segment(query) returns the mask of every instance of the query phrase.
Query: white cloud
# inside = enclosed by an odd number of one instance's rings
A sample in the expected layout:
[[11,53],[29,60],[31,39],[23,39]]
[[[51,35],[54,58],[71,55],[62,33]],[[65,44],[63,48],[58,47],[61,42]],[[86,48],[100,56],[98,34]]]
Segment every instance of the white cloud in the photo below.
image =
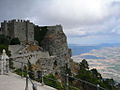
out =
[[120,4],[115,4],[113,5],[114,2],[118,2],[120,0],[50,0],[52,1],[48,1],[47,4],[45,2],[44,5],[45,6],[41,7],[45,9],[41,10],[41,9],[36,12],[40,12],[39,11],[42,13],[38,13],[43,16],[42,21],[41,23],[41,17],[39,22],[39,20],[38,19],[38,23],[40,22],[40,24],[42,23],[47,24],[62,24],[64,27],[65,31],[67,35],[76,36],[74,35],[79,36],[77,35],[83,36],[87,34],[91,34],[100,33],[110,32],[111,27],[113,28],[116,21],[117,20],[113,18],[116,18],[120,14],[118,10],[120,9]]
[[[64,28],[65,33],[71,38],[71,37],[78,38],[81,40],[85,39],[86,40],[87,40],[86,37],[91,36],[101,35],[102,37],[102,34],[106,34],[108,35],[110,33],[116,34],[120,34],[120,26],[119,28],[120,20],[120,11],[119,13],[120,7],[120,0],[38,0],[34,1],[30,0],[23,1],[25,0],[18,1],[20,0],[11,0],[13,1],[5,0],[1,0],[0,7],[0,12],[1,10],[0,16],[0,20],[15,18],[18,18],[29,19],[35,23],[41,25],[47,25],[62,24]],[[89,42],[95,39],[95,41],[98,39],[107,39],[105,38],[95,38],[89,37]],[[3,6],[8,6],[6,7]]]
[[51,20],[51,22],[57,23],[61,23],[65,25],[65,27],[70,27],[70,28],[75,26],[79,26],[81,24],[88,24],[95,23],[102,20],[106,17],[107,17],[109,12],[108,11],[108,6],[109,4],[102,0],[51,0],[49,4],[50,5],[46,4],[43,8],[44,8],[40,14],[43,14],[45,19],[50,20]]
[[[108,43],[119,43],[120,34],[119,36],[114,35],[116,34],[112,34],[108,35],[110,34],[107,34],[103,35],[91,35],[83,37],[78,38],[80,37],[71,37],[73,38],[69,37],[68,40],[68,42],[74,44],[86,45],[89,44],[87,45],[92,44],[92,45],[95,44]],[[111,37],[112,37],[112,38],[111,39]]]

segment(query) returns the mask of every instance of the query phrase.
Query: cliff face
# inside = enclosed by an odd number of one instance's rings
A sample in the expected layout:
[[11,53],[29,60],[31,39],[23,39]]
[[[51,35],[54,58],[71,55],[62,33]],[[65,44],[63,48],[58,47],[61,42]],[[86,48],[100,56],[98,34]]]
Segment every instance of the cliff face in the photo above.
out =
[[[16,44],[13,48],[12,47],[13,46],[8,46],[11,47],[12,48],[11,50],[11,51],[15,51],[15,53],[12,53],[12,58],[15,60],[23,62],[28,59],[26,58],[29,57],[29,62],[30,60],[31,64],[37,64],[39,70],[43,70],[43,69],[47,70],[48,74],[49,72],[60,71],[61,69],[61,68],[66,66],[66,64],[70,65],[70,61],[72,61],[71,56],[71,51],[68,47],[67,42],[67,38],[63,31],[62,27],[61,25],[58,25],[54,26],[48,26],[42,27],[38,26],[34,26],[34,38],[37,42],[36,43],[38,42],[40,47],[39,46],[39,50],[34,50],[34,51],[32,50],[38,47],[37,45],[32,45],[32,42],[29,46],[29,44],[24,46],[23,48],[22,45],[19,45],[19,48]],[[19,68],[19,64],[18,66],[16,62],[15,63],[16,68]],[[22,59],[23,55],[24,57],[24,59]],[[21,58],[17,58],[17,57],[21,57]],[[26,47],[31,46],[28,48]],[[16,49],[17,48],[19,49]],[[15,49],[17,50],[14,50]],[[18,53],[19,52],[21,53]]]
[[57,25],[55,26],[49,26],[47,27],[47,31],[45,35],[43,40],[41,42],[42,47],[47,51],[48,51],[51,56],[56,56],[58,60],[56,60],[58,65],[60,66],[64,66],[67,62],[68,64],[71,59],[70,55],[71,56],[72,55],[68,52],[70,52],[70,49],[68,49],[67,42],[67,38],[63,31],[62,26],[61,25]]

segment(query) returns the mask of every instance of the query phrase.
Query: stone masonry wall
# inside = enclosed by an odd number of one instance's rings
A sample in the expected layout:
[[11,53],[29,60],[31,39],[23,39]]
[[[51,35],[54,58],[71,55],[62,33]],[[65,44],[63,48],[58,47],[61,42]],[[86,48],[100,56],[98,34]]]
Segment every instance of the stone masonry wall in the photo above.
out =
[[64,33],[61,25],[58,25],[54,26],[48,26],[47,28],[48,30],[41,44],[43,48],[47,51],[49,51],[49,54],[52,56],[57,56],[58,58],[57,63],[60,67],[65,66],[66,63],[69,63],[70,59],[71,60],[68,47],[67,44],[67,39]]
[[34,24],[32,23],[27,22],[27,35],[28,41],[34,41]]
[[3,33],[0,33],[6,35],[4,36],[9,36],[13,38],[14,36],[14,23],[13,22],[9,22],[9,23],[6,21],[5,21],[1,23],[1,32]]
[[26,23],[22,22],[14,22],[14,33],[15,33],[14,37],[18,37],[20,41],[22,41],[26,40]]
[[5,36],[10,36],[12,38],[18,37],[20,41],[34,41],[34,24],[28,21],[22,20],[12,20],[10,21],[5,21],[1,23],[1,30],[2,34],[7,35]]

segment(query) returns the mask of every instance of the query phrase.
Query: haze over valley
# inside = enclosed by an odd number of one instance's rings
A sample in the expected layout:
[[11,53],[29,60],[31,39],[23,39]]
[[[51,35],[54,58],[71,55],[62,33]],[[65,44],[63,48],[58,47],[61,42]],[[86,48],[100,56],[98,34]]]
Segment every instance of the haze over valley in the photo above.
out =
[[120,81],[120,71],[119,73],[120,69],[120,44],[101,44],[103,45],[89,46],[79,46],[78,44],[77,48],[75,45],[69,45],[73,50],[73,57],[72,57],[75,62],[80,62],[84,59],[86,59],[88,62],[90,66],[90,68],[95,68],[101,73],[104,78],[112,78],[117,81]]

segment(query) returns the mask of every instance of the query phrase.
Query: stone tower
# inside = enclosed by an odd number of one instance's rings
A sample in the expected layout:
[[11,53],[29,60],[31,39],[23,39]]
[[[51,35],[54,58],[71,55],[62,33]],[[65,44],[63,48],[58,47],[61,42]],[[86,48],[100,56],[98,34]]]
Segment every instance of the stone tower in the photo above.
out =
[[14,38],[18,37],[21,42],[23,41],[27,41],[32,42],[34,41],[34,24],[30,22],[27,20],[28,21],[22,20],[11,20],[9,21],[5,21],[1,23],[1,30],[2,34],[3,34],[12,38]]

